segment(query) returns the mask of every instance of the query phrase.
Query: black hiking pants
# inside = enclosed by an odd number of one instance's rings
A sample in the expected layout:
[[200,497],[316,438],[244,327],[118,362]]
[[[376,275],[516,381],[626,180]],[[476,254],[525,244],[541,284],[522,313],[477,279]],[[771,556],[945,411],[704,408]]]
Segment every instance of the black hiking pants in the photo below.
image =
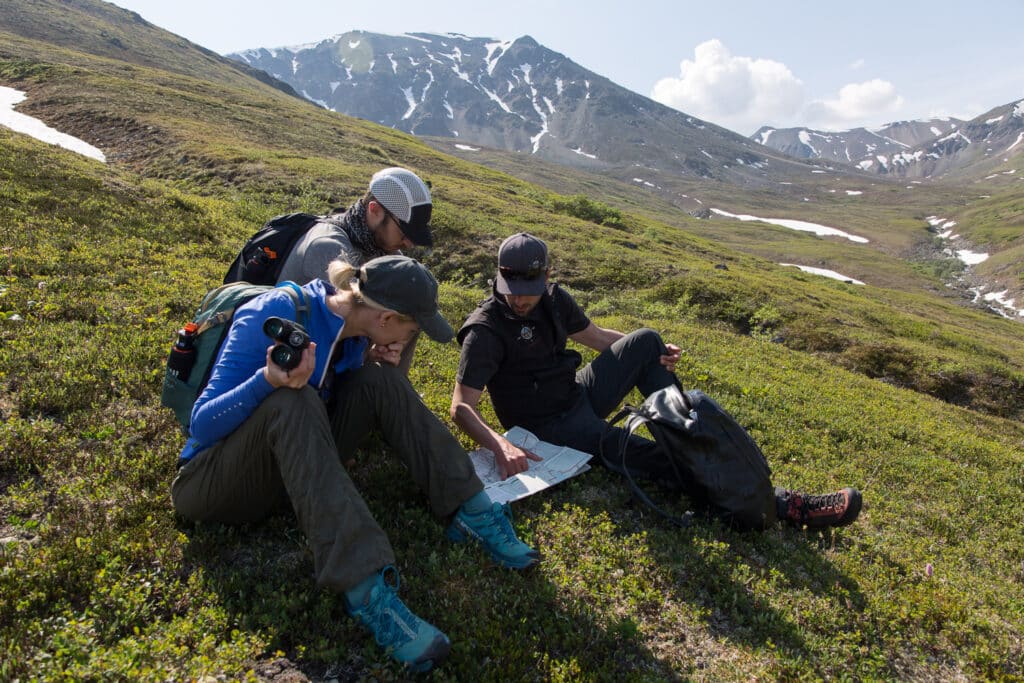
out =
[[[531,429],[541,440],[571,447],[594,455],[601,461],[602,450],[612,469],[622,473],[617,460],[621,440],[627,436],[623,427],[610,428],[606,420],[635,386],[644,396],[678,382],[677,378],[660,363],[660,357],[668,352],[657,331],[643,327],[621,338],[600,354],[589,364],[577,372],[576,381],[581,388],[580,398],[567,412]],[[678,486],[671,468],[655,442],[632,434],[628,439],[626,459],[629,470],[633,475],[674,489]]]

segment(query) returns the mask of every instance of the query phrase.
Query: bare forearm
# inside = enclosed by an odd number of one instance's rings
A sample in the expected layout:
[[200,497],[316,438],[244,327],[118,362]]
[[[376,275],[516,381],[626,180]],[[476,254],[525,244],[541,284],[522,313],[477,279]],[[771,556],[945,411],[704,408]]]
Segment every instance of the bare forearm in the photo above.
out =
[[462,402],[453,404],[451,411],[451,417],[458,427],[479,445],[490,450],[494,451],[498,448],[497,443],[502,436],[489,426],[477,409],[467,403]]
[[620,339],[625,335],[621,332],[612,329],[599,327],[591,323],[588,327],[581,331],[569,337],[576,342],[600,352],[604,351],[608,348],[616,341]]
[[601,339],[601,351],[605,350],[611,346],[612,344],[625,336],[625,334],[616,330],[605,328],[599,328]]

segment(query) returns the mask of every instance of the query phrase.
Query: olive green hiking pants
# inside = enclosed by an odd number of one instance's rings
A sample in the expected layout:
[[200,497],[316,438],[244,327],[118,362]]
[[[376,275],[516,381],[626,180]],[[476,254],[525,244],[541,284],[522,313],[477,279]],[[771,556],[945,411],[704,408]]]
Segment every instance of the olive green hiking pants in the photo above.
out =
[[182,466],[172,485],[172,501],[177,512],[187,519],[232,524],[259,521],[289,502],[313,552],[317,585],[342,593],[396,560],[387,536],[375,520],[342,464],[372,430],[377,430],[428,497],[432,513],[442,521],[455,512],[461,504],[483,489],[467,454],[444,424],[426,407],[404,374],[391,367],[370,364],[340,376],[334,390],[339,398],[329,411],[312,387],[276,389],[238,429]]

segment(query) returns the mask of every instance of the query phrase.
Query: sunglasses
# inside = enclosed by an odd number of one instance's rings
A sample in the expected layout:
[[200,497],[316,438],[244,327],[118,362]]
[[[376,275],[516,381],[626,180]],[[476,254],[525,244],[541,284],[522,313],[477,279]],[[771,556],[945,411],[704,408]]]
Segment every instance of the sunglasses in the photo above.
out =
[[530,280],[528,281],[536,280],[545,275],[548,269],[546,265],[531,268],[524,270],[518,270],[507,267],[499,267],[499,271],[502,277],[507,281]]
[[394,214],[382,205],[379,205],[385,214],[385,220],[389,219],[394,221],[395,225],[399,227],[404,233],[404,229],[401,222],[397,218]]

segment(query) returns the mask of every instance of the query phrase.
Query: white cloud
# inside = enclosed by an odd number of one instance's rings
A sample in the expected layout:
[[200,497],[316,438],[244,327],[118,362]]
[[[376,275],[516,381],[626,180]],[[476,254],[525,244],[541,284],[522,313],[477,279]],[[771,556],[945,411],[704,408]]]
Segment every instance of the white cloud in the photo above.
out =
[[[807,100],[803,83],[785,64],[768,59],[733,55],[719,39],[713,39],[696,46],[693,58],[681,61],[679,75],[658,80],[652,89],[651,99],[748,136],[764,124],[778,127],[805,126],[828,130],[840,130],[860,126],[870,126],[893,120],[905,103],[891,82],[877,78],[842,86],[835,97]],[[866,66],[866,60],[858,59],[849,65],[853,71]]]
[[665,77],[654,84],[651,98],[679,110],[747,135],[762,125],[778,120],[788,120],[798,112],[804,100],[803,85],[784,64],[775,61],[733,55],[721,41],[714,39],[698,45],[694,52],[694,60],[682,60],[678,77]]
[[893,114],[903,106],[903,100],[892,83],[877,78],[865,82],[848,84],[839,89],[838,98],[812,101],[805,107],[805,119],[810,125],[828,129],[841,129],[863,124],[864,120],[875,120],[884,119],[886,114]]

